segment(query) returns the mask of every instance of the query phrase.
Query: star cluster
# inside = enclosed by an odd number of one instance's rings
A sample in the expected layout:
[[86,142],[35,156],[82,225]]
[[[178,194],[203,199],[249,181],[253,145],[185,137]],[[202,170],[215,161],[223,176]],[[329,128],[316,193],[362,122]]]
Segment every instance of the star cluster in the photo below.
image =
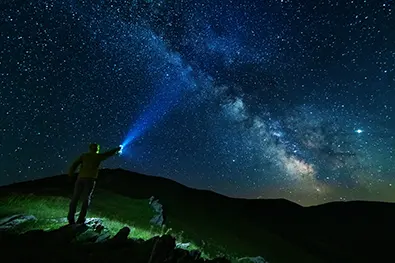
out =
[[395,83],[395,23],[392,1],[301,1],[297,0],[241,1],[112,0],[108,1],[60,0],[17,1],[9,0],[0,4],[0,107],[1,111],[0,134],[0,156],[1,184],[49,176],[66,172],[71,161],[87,148],[88,143],[98,142],[105,148],[116,147],[129,135],[136,139],[123,155],[106,161],[104,167],[117,167],[173,179],[192,187],[207,189],[231,196],[254,198],[286,198],[305,205],[337,200],[364,199],[394,201],[393,187],[395,175],[394,145],[395,127],[394,109]]

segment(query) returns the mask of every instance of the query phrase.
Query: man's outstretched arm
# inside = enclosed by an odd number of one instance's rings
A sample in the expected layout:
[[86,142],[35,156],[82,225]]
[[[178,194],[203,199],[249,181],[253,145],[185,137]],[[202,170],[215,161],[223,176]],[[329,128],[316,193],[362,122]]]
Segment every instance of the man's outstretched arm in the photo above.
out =
[[68,175],[71,176],[73,176],[75,172],[75,171],[82,162],[82,156],[81,156],[77,159],[76,159],[70,167]]
[[100,156],[102,160],[104,160],[118,153],[121,149],[121,147],[116,147],[118,148],[115,148],[106,152],[98,154],[100,155],[98,156]]

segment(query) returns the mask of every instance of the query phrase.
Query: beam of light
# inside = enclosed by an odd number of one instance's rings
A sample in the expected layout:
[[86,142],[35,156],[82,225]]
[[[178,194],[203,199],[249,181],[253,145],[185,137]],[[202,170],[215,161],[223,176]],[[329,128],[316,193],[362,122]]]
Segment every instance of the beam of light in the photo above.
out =
[[173,107],[177,100],[175,92],[170,92],[160,95],[155,96],[144,112],[142,113],[132,126],[121,145],[122,148],[124,148],[133,142],[140,137],[148,130],[165,116],[168,111]]
[[166,116],[180,101],[183,95],[190,90],[194,91],[197,86],[195,81],[193,69],[189,64],[185,63],[179,53],[171,51],[163,39],[157,35],[148,27],[124,22],[117,17],[108,12],[105,6],[105,1],[100,0],[95,4],[89,5],[76,0],[69,0],[72,12],[82,15],[85,23],[92,38],[98,42],[103,50],[115,57],[122,62],[126,70],[134,71],[135,65],[129,62],[138,54],[144,63],[143,77],[151,80],[155,92],[154,96],[145,109],[134,122],[132,126],[121,144],[121,149],[120,154],[126,155],[132,143],[142,136]]
[[160,84],[162,85],[149,104],[144,111],[134,123],[121,144],[122,149],[131,144],[145,134],[150,129],[162,120],[174,107],[180,103],[183,93],[197,86],[190,74],[192,70],[191,67],[182,68],[176,67],[178,68],[171,73],[173,74],[165,73],[165,79]]

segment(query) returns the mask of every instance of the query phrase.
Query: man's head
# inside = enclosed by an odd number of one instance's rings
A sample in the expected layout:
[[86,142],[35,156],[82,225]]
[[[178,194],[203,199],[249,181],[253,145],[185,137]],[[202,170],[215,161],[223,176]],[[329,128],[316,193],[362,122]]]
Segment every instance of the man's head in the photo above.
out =
[[93,143],[89,145],[89,148],[90,152],[95,153],[99,153],[100,151],[100,145],[96,143]]

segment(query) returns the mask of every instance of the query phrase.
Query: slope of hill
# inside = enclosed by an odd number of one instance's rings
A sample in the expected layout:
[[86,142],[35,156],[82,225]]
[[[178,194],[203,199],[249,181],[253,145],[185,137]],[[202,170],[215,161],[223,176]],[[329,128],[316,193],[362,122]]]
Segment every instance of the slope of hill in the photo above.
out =
[[[119,200],[119,195],[126,200],[119,201],[115,209],[120,213],[120,221],[124,221],[140,212],[127,210],[127,204],[155,196],[164,207],[166,228],[182,234],[182,239],[192,241],[208,253],[217,255],[226,254],[233,258],[244,256],[262,256],[270,262],[366,262],[384,257],[387,251],[375,250],[375,246],[384,245],[395,236],[390,224],[395,218],[395,204],[372,202],[351,202],[331,203],[310,207],[304,207],[283,199],[266,200],[262,199],[252,200],[231,198],[209,191],[193,189],[165,178],[143,175],[118,169],[113,170],[105,169],[100,171],[97,188],[108,192],[106,199]],[[59,196],[67,198],[71,195],[72,184],[65,175],[14,184],[0,188],[2,197],[7,198],[12,192],[22,196],[33,192],[36,196]],[[105,214],[109,207],[99,195],[94,197],[92,205],[92,213],[96,210]]]

